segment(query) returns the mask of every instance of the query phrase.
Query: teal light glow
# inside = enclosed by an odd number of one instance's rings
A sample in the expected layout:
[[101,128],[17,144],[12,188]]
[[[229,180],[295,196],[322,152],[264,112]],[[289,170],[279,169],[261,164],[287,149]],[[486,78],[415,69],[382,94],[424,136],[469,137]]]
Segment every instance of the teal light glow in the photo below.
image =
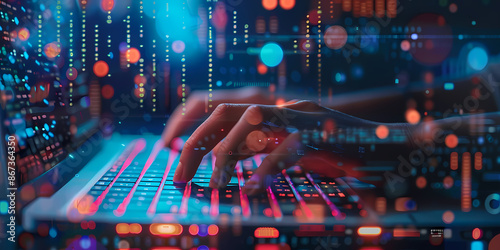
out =
[[274,67],[280,64],[283,58],[284,54],[283,50],[282,49],[278,44],[274,43],[271,42],[264,45],[261,49],[260,54],[260,58],[263,64],[264,64],[269,67]]
[[483,70],[486,66],[488,62],[488,57],[487,53],[484,48],[479,47],[477,47],[469,51],[467,58],[467,62],[469,66],[473,69],[478,71]]

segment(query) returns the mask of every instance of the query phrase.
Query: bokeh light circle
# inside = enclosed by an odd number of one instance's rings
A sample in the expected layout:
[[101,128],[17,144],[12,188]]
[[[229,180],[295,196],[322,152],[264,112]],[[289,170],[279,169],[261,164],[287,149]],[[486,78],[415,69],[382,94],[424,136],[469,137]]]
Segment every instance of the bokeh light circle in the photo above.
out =
[[280,0],[279,3],[281,8],[285,10],[289,10],[293,8],[295,6],[296,2],[296,0]]
[[403,51],[409,51],[411,47],[411,45],[409,41],[407,40],[403,40],[405,41],[402,41],[400,46]]
[[267,73],[268,71],[268,69],[266,65],[259,63],[257,67],[257,70],[259,74],[263,75]]
[[18,33],[18,37],[21,41],[25,41],[29,39],[30,35],[30,34],[29,30],[25,28],[21,28]]
[[259,130],[255,130],[248,134],[246,138],[246,144],[249,149],[254,152],[259,152],[265,149],[267,145],[268,142],[267,137],[265,133]]
[[442,218],[443,222],[447,224],[451,224],[454,221],[455,217],[454,213],[453,212],[448,210],[443,213]]
[[414,59],[418,62],[425,65],[437,65],[442,63],[449,55],[453,46],[453,36],[451,27],[447,24],[445,19],[443,16],[432,13],[425,13],[415,17],[407,26],[410,27],[419,27],[421,31],[417,33],[409,31],[408,36],[417,44],[421,44],[424,46],[412,46],[409,51]]
[[336,25],[330,27],[325,31],[324,38],[325,43],[328,48],[333,49],[339,49],[343,47],[346,44],[348,37],[346,30],[341,26]]
[[467,56],[467,62],[469,66],[473,69],[478,71],[483,70],[486,66],[488,62],[488,55],[484,48],[478,47],[476,47],[469,51],[469,52]]
[[101,7],[103,11],[107,12],[112,11],[115,5],[115,1],[113,0],[101,0]]
[[485,200],[485,209],[486,209],[488,213],[495,215],[500,213],[500,195],[497,193],[493,193],[489,195],[488,195],[486,199]]
[[126,52],[126,56],[127,62],[131,63],[129,64],[134,64],[138,62],[140,60],[141,56],[141,54],[138,49],[134,48],[129,48]]
[[416,124],[420,122],[421,118],[421,116],[419,112],[417,110],[413,109],[408,109],[406,112],[405,116],[408,123],[412,124]]
[[472,235],[473,239],[477,240],[481,238],[482,238],[483,234],[482,230],[479,228],[475,228],[474,230],[473,228]]
[[267,10],[274,10],[278,5],[278,0],[262,0],[262,6]]
[[71,67],[67,69],[66,76],[68,80],[73,81],[78,77],[78,73],[76,68],[72,67]]
[[489,250],[500,249],[500,234],[497,234],[497,235],[493,237],[489,243],[488,248]]
[[445,145],[449,148],[454,148],[458,146],[458,137],[454,134],[449,134],[451,135],[447,135],[445,139]]
[[266,44],[261,48],[260,54],[260,58],[263,64],[264,64],[269,67],[274,67],[280,64],[283,59],[284,53],[282,49],[278,44],[271,42]]
[[59,43],[53,42],[46,45],[45,44],[44,50],[45,54],[48,58],[52,59],[56,57],[60,54],[61,51]]
[[416,182],[416,186],[421,189],[425,188],[427,185],[427,181],[425,177],[423,176],[421,176],[417,178]]
[[101,90],[102,97],[105,99],[111,99],[114,95],[114,88],[110,85],[104,85]]
[[88,96],[84,96],[86,97],[82,97],[80,100],[80,103],[81,107],[86,108],[90,106],[90,98]]
[[443,186],[445,189],[449,189],[453,187],[454,183],[454,181],[452,177],[450,176],[446,176],[443,180]]
[[176,53],[180,54],[180,53],[184,52],[185,48],[186,47],[184,42],[179,40],[177,40],[172,43],[172,50]]
[[453,3],[451,5],[450,3],[449,10],[451,13],[456,13],[458,9],[458,8],[457,4]]
[[141,84],[145,84],[147,82],[147,78],[144,76],[140,74],[139,74],[135,76],[134,79],[134,83],[138,85],[139,87]]
[[103,61],[97,61],[94,65],[93,70],[95,75],[99,77],[103,77],[107,75],[109,72],[109,67],[107,63]]
[[225,6],[226,5],[222,2],[218,2],[212,15],[211,23],[212,23],[217,30],[221,30],[221,31],[225,29],[228,22],[228,18],[227,13]]
[[383,125],[379,125],[376,129],[376,136],[380,139],[385,139],[387,138],[389,134],[389,130],[387,126]]

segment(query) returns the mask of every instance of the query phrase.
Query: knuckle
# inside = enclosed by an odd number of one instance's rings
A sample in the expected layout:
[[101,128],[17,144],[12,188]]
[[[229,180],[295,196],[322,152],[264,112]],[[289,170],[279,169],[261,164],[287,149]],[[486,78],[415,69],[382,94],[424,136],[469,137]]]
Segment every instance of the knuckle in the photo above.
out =
[[221,158],[229,154],[227,145],[226,141],[227,139],[222,143],[221,144],[218,149],[217,151],[216,158]]
[[231,104],[227,103],[222,103],[218,105],[217,104],[216,110],[223,111],[229,109],[231,106]]
[[258,105],[251,105],[246,109],[245,113],[249,114],[247,115],[252,115],[261,114],[261,110],[262,110],[260,106]]
[[250,105],[245,111],[243,118],[246,122],[252,125],[257,125],[263,121],[262,107],[261,107],[257,105]]
[[230,109],[231,105],[232,104],[226,103],[222,103],[218,105],[217,106],[213,113],[214,115],[219,116],[224,114]]
[[309,100],[305,100],[298,102],[309,106],[315,107],[319,106],[316,102]]
[[194,140],[190,137],[184,144],[184,147],[182,148],[189,150],[193,148],[195,144],[193,141]]

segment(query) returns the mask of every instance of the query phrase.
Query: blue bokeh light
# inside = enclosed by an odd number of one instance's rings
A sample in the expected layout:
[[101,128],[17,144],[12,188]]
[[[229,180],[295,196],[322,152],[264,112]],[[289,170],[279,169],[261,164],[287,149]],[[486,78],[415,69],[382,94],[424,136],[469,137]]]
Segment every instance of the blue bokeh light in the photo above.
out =
[[283,59],[284,53],[282,49],[278,44],[272,42],[264,45],[261,49],[260,54],[260,58],[263,64],[264,64],[269,67],[274,67],[280,64]]
[[478,47],[476,47],[469,51],[467,58],[467,62],[469,66],[473,69],[478,71],[483,70],[486,66],[488,62],[488,55],[484,48]]
[[[196,32],[199,27],[197,17],[191,14],[182,1],[176,1],[158,0],[156,3],[156,11],[157,11],[155,20],[156,24],[156,30],[160,38],[167,38],[171,41],[182,40],[186,45],[197,39],[196,38]],[[150,11],[146,11],[147,14]],[[150,8],[149,4],[147,7]]]
[[479,241],[473,241],[471,244],[471,250],[484,250],[484,246],[483,242]]

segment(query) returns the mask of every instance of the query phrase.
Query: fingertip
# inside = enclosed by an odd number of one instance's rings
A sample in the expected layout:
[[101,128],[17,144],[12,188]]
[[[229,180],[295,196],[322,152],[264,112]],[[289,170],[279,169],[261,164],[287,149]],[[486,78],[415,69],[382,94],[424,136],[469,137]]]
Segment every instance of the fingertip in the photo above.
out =
[[181,162],[179,162],[179,163],[176,170],[173,178],[173,182],[178,183],[183,183],[187,182],[183,177],[183,167]]

